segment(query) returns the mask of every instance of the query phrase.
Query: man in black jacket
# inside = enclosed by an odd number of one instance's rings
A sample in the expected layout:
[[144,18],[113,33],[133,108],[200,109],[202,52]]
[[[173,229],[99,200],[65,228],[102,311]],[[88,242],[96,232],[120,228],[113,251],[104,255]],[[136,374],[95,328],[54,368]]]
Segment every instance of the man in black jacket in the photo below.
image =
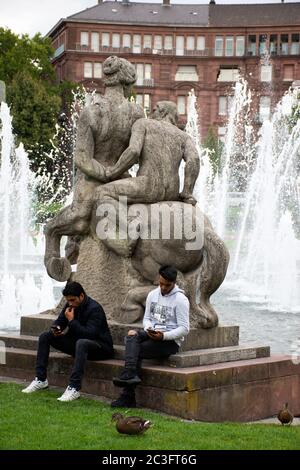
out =
[[73,367],[70,378],[69,385],[61,397],[58,398],[59,401],[71,401],[80,397],[81,382],[84,371],[84,367],[87,359],[94,360],[107,359],[113,357],[113,344],[112,339],[103,308],[94,300],[87,296],[82,286],[76,282],[70,282],[64,287],[63,294],[67,302],[57,319],[53,324],[50,331],[43,332],[39,338],[38,350],[36,364],[36,377],[28,387],[21,391],[25,393],[32,393],[38,390],[48,388],[47,373],[47,369],[50,347],[51,346],[58,350],[70,355],[75,358]]

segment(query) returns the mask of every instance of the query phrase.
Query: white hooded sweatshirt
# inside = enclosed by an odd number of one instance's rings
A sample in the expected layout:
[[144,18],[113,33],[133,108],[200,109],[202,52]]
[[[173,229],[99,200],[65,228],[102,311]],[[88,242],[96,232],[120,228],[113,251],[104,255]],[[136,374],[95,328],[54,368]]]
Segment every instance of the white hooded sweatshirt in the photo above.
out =
[[169,294],[162,295],[160,287],[157,288],[149,293],[146,300],[146,305],[143,323],[144,330],[150,329],[149,328],[163,332],[163,340],[175,340],[179,347],[189,331],[189,301],[182,290],[176,285]]

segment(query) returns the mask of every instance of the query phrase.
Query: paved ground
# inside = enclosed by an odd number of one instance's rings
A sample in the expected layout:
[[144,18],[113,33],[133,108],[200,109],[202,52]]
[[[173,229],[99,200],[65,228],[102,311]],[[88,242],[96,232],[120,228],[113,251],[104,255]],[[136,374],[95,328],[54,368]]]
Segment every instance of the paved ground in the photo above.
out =
[[[29,383],[24,380],[15,378],[5,377],[0,376],[0,383],[15,383],[24,385],[24,388]],[[246,424],[276,424],[281,425],[276,417],[271,417],[262,420],[250,422]],[[94,400],[103,402],[110,405],[110,400],[106,397],[99,396],[86,393],[81,393],[82,396]],[[300,426],[300,417],[295,417],[293,421],[292,426]],[[54,390],[60,392],[65,391],[59,387],[55,386],[51,386],[51,390]],[[180,420],[188,423],[199,422],[193,420]],[[157,412],[161,415],[170,416],[161,412]],[[156,412],[155,410],[148,410],[152,412]]]

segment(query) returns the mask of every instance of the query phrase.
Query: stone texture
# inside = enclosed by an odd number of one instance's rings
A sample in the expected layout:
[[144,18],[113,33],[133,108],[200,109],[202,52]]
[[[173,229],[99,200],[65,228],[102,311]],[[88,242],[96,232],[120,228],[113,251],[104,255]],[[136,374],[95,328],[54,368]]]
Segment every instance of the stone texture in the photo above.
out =
[[[289,357],[274,357],[180,369],[173,369],[162,366],[143,366],[143,384],[137,388],[137,399],[139,405],[158,410],[187,419],[194,419],[213,422],[232,421],[248,421],[262,419],[276,414],[285,401],[289,401],[289,406],[295,415],[300,414],[300,365],[294,365]],[[119,390],[113,386],[111,379],[118,374],[123,363],[117,359],[104,361],[88,362],[83,383],[83,391],[104,396],[112,399],[118,395]],[[0,375],[14,377],[30,380],[32,379],[36,353],[28,350],[7,348],[7,365],[0,365]],[[52,353],[49,362],[49,378],[50,384],[66,387],[73,359],[61,353]],[[288,372],[287,376],[284,371]]]

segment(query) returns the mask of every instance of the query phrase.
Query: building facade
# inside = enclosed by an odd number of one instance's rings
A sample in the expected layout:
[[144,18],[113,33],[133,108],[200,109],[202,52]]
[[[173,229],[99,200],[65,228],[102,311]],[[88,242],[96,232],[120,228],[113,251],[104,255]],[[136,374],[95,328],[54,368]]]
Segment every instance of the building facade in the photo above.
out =
[[103,92],[102,73],[102,63],[110,55],[120,55],[135,65],[138,79],[134,89],[137,101],[149,110],[160,100],[171,100],[177,103],[180,120],[185,123],[186,117],[188,92],[194,88],[199,109],[202,137],[212,128],[221,138],[230,107],[234,84],[241,75],[247,80],[253,93],[252,109],[258,126],[271,113],[274,106],[293,82],[300,79],[300,3],[252,4],[231,5],[217,4],[218,0],[207,0],[208,4],[195,5],[191,4],[174,5],[168,0],[162,0],[161,4],[132,2],[128,0],[116,1],[99,0],[95,6],[59,21],[47,35],[51,38],[55,52],[53,60],[59,80],[70,80],[81,83],[88,89],[94,89],[98,92]]

